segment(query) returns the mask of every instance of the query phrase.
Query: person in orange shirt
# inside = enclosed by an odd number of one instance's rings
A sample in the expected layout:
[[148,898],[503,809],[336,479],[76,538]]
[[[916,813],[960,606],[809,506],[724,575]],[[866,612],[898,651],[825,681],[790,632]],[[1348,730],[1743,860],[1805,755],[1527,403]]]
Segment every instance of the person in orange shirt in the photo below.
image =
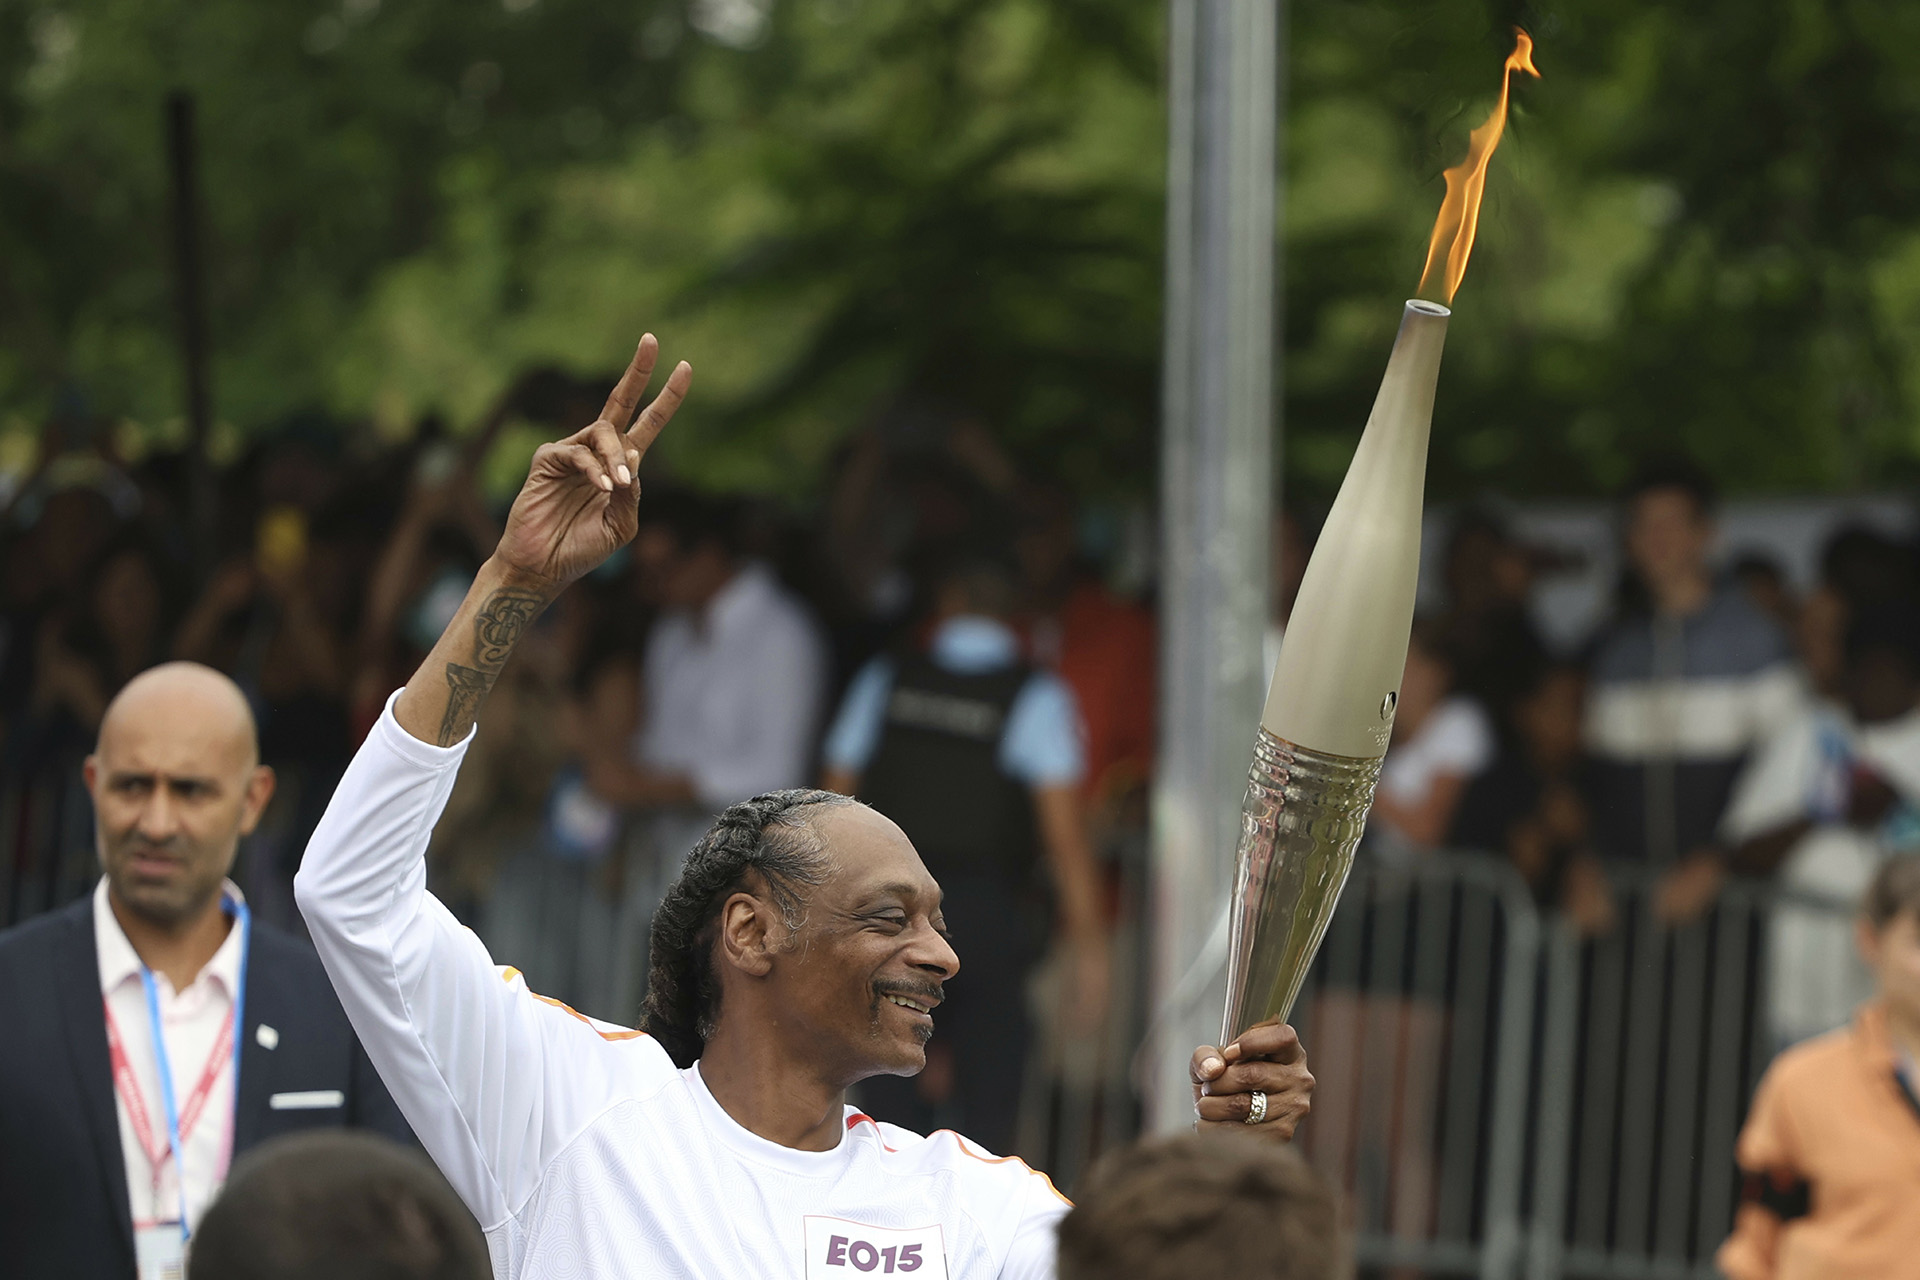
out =
[[1876,982],[1876,997],[1863,1005],[1850,1026],[1795,1046],[1776,1059],[1762,1080],[1736,1150],[1745,1188],[1733,1231],[1716,1258],[1729,1280],[1825,1280],[1912,1275],[1920,1265],[1920,1030],[1920,855],[1900,855],[1883,862],[1865,896],[1857,929],[1858,946]]

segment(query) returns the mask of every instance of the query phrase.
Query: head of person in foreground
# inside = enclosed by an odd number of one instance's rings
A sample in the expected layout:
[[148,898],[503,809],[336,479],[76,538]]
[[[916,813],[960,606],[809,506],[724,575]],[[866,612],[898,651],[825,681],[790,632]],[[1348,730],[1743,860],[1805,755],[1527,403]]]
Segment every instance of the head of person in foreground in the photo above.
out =
[[1290,1148],[1227,1134],[1190,1134],[1144,1142],[1108,1155],[1092,1172],[1078,1202],[1059,1227],[1058,1280],[1099,1280],[1124,1276],[1132,1280],[1183,1280],[1198,1276],[1232,1276],[1239,1280],[1341,1280],[1350,1275],[1333,1189]]
[[692,852],[654,917],[644,1027],[682,1068],[704,1055],[710,1043],[731,1038],[804,1048],[808,1068],[832,1089],[878,1074],[911,1075],[921,1070],[944,984],[959,972],[959,960],[945,933],[940,890],[902,830],[878,812],[848,797],[827,791],[797,789],[765,794],[727,809]]
[[1882,861],[1863,897],[1857,925],[1857,943],[1861,956],[1874,979],[1879,998],[1885,1003],[1890,1018],[1907,1027],[1920,1027],[1920,854],[1901,854]]
[[476,1222],[425,1156],[366,1131],[328,1130],[291,1135],[264,1143],[244,1156],[193,1236],[188,1280],[488,1280],[492,1273],[485,1241]]

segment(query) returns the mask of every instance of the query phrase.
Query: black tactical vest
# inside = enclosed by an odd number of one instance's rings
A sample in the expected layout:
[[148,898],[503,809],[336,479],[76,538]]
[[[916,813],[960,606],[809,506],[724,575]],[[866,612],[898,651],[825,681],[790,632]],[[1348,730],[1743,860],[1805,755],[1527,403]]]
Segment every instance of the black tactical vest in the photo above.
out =
[[899,662],[876,749],[861,781],[859,797],[896,822],[912,841],[935,879],[946,885],[961,880],[990,880],[1022,893],[1034,884],[1035,816],[1029,787],[1001,770],[998,759],[1009,710],[1033,673],[1025,665],[985,674],[954,674],[917,655]]

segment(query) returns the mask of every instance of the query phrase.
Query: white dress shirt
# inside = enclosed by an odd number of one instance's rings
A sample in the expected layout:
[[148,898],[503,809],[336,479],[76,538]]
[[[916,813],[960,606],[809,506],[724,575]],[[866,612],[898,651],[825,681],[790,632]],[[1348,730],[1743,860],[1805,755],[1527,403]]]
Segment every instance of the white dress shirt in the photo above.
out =
[[700,616],[681,611],[662,618],[651,635],[644,660],[645,708],[636,753],[640,764],[689,778],[701,806],[711,812],[763,792],[805,784],[826,674],[822,641],[806,609],[780,586],[770,568],[749,562],[714,596]]
[[444,749],[414,738],[396,723],[389,703],[336,789],[295,877],[295,893],[322,961],[361,1041],[421,1142],[487,1233],[496,1280],[626,1280],[630,1277],[714,1277],[816,1280],[912,1273],[912,1280],[1052,1280],[1058,1223],[1068,1207],[1043,1177],[1016,1159],[994,1157],[948,1131],[924,1137],[845,1109],[839,1143],[829,1151],[794,1150],[763,1139],[735,1122],[708,1091],[697,1064],[680,1070],[652,1037],[589,1018],[530,991],[516,969],[496,969],[484,944],[426,890],[425,851],[470,741]]
[[[151,1128],[147,1140],[162,1150],[167,1142],[166,1111],[152,1039],[150,1015],[140,975],[141,961],[110,907],[107,882],[103,876],[94,893],[94,924],[101,988]],[[154,973],[160,1019],[176,1092],[175,1104],[183,1108],[208,1067],[223,1025],[233,1010],[241,961],[241,929],[230,928],[225,940],[193,982],[177,994],[165,974]],[[188,1228],[198,1221],[223,1184],[231,1158],[234,1105],[233,1055],[229,1041],[196,1124],[182,1136]],[[169,1153],[156,1165],[133,1120],[127,1099],[116,1085],[116,1107],[133,1222],[136,1230],[179,1218],[181,1198],[179,1176]],[[241,900],[240,891],[228,881],[223,892]]]

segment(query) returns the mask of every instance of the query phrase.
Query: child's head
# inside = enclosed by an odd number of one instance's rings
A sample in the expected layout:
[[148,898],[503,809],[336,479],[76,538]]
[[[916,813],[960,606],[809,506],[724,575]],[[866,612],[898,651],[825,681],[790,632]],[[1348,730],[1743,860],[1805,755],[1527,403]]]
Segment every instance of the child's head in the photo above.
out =
[[1912,710],[1920,698],[1920,611],[1907,601],[1887,601],[1859,611],[1848,626],[1845,641],[1845,664],[1841,687],[1857,720],[1869,724],[1896,719]]
[[1920,855],[1894,855],[1881,865],[1863,898],[1856,936],[1862,957],[1874,975],[1879,996],[1893,1009],[1909,1019],[1920,1019]]

